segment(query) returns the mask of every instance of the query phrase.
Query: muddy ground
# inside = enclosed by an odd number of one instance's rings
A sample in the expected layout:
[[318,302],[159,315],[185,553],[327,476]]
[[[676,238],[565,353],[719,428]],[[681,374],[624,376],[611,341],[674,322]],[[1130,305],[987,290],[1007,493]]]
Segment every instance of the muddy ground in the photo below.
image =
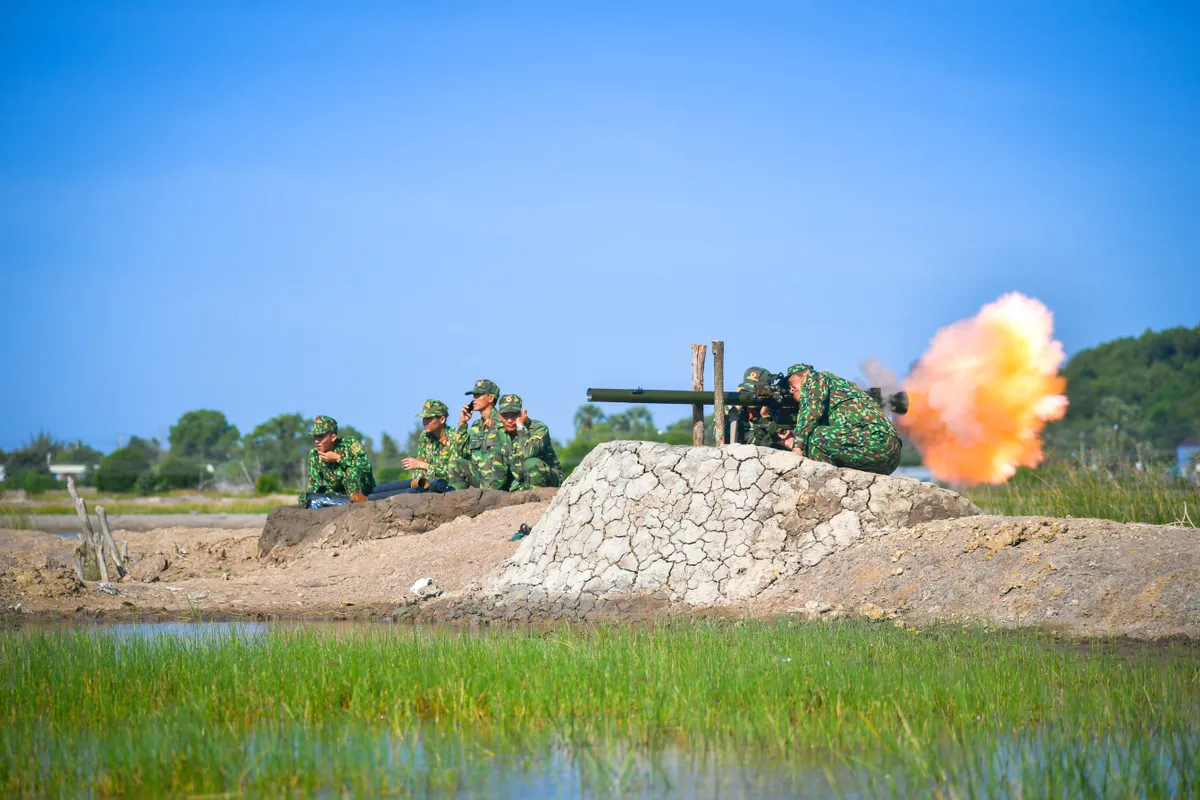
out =
[[488,511],[475,518],[461,518],[424,533],[338,545],[320,544],[304,549],[287,562],[259,561],[257,550],[261,527],[234,529],[169,527],[148,531],[116,530],[114,538],[127,540],[131,575],[141,579],[112,583],[116,596],[100,591],[96,582],[80,584],[71,565],[75,539],[40,531],[0,529],[0,610],[27,619],[187,620],[199,615],[206,619],[373,619],[414,612],[418,602],[439,604],[437,597],[419,601],[410,590],[418,579],[433,577],[437,589],[452,597],[479,580],[511,554],[520,543],[510,539],[523,522],[532,526],[545,510],[546,501]]
[[[1197,530],[1125,525],[1102,520],[986,517],[934,522],[861,542],[812,569],[779,580],[758,597],[736,606],[686,610],[655,597],[632,597],[608,605],[598,616],[639,621],[671,614],[727,617],[792,615],[820,619],[857,615],[886,622],[921,625],[954,620],[1012,626],[1037,625],[1080,636],[1195,637],[1200,624]],[[510,538],[522,523],[533,526],[550,503],[543,501],[489,510],[474,518],[463,516],[427,532],[347,542],[327,537],[297,547],[286,559],[258,557],[261,528],[199,529],[176,526],[147,531],[116,531],[115,538],[127,540],[132,580],[112,583],[110,595],[96,582],[79,583],[71,565],[75,539],[40,531],[0,529],[0,613],[10,621],[137,621],[205,619],[307,619],[429,621],[537,621],[546,617],[545,609],[510,607],[499,614],[480,588],[520,544]],[[423,577],[435,580],[430,596],[420,597],[410,590]]]

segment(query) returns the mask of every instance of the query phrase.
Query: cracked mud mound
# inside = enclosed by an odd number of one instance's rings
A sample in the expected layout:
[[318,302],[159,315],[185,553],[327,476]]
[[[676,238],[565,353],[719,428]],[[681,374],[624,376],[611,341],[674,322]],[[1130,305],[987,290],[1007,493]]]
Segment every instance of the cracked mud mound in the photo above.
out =
[[565,617],[640,616],[704,609],[768,616],[787,612],[824,620],[848,615],[919,623],[959,620],[1008,626],[1041,625],[1075,635],[1200,636],[1200,530],[1083,519],[1012,518],[988,516],[954,492],[914,480],[841,469],[783,452],[741,445],[715,449],[619,441],[596,448],[566,482],[531,535],[474,598],[463,598],[461,613],[511,620]]
[[501,603],[517,599],[585,613],[599,600],[635,593],[659,596],[668,602],[701,605],[738,602],[756,596],[780,577],[792,575],[861,539],[927,521],[979,514],[978,509],[955,493],[918,481],[837,468],[781,451],[742,445],[719,448],[699,448],[640,442],[612,442],[596,448],[565,483],[544,516],[504,570],[486,587],[500,596]]
[[260,538],[258,552],[261,557],[278,561],[290,559],[301,549],[318,542],[343,545],[355,542],[430,531],[461,517],[475,517],[487,511],[522,504],[544,502],[554,496],[556,489],[538,489],[519,492],[467,489],[461,491],[398,495],[380,500],[322,509],[278,508],[270,512]]

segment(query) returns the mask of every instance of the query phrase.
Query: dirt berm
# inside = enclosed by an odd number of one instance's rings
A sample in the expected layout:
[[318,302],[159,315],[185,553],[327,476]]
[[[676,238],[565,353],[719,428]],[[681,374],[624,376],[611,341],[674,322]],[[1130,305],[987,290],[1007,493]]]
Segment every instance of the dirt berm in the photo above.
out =
[[424,533],[461,517],[476,517],[487,511],[515,505],[543,502],[554,496],[556,489],[543,489],[511,493],[491,490],[468,489],[441,494],[429,493],[396,495],[382,500],[315,510],[285,507],[270,511],[258,544],[258,556],[278,561],[289,559],[298,549],[317,543],[330,546],[346,545],[358,541],[387,538],[399,535]]
[[[594,449],[559,490],[509,494],[471,490],[443,495],[417,495],[318,511],[283,508],[272,511],[263,530],[218,531],[177,528],[116,534],[128,542],[134,580],[107,586],[77,581],[69,565],[74,540],[36,531],[0,531],[0,603],[22,618],[122,619],[207,618],[340,618],[424,621],[590,619],[642,619],[668,615],[860,617],[906,625],[962,620],[1003,626],[1047,626],[1076,636],[1200,637],[1200,530],[1190,527],[1135,525],[1089,519],[989,517],[954,492],[913,480],[844,470],[782,452],[750,447],[694,448],[642,442],[613,442]],[[435,586],[415,596],[413,582],[432,577]],[[520,543],[510,539],[521,523],[534,528]]]
[[528,538],[474,597],[460,601],[476,613],[515,621],[549,616],[582,617],[695,607],[723,607],[756,614],[788,612],[821,618],[848,614],[915,621],[970,620],[1006,625],[1046,624],[1078,635],[1200,636],[1200,530],[1167,526],[1131,525],[1095,520],[983,517],[975,506],[949,490],[907,479],[836,468],[788,453],[746,446],[695,448],[617,441],[595,449],[566,482]]

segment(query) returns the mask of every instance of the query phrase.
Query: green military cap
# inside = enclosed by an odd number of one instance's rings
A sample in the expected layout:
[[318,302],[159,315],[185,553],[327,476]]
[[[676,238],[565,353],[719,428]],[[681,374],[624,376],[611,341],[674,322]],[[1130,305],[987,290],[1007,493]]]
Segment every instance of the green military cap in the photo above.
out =
[[738,391],[756,391],[762,383],[766,382],[769,372],[763,367],[754,366],[747,369],[744,373],[742,382],[738,387]]
[[798,363],[790,366],[786,372],[786,377],[790,377],[795,374],[806,372],[811,372],[815,371],[811,365],[803,363]]
[[440,416],[448,416],[448,408],[446,404],[439,400],[435,399],[428,399],[424,404],[422,410],[417,416],[424,418],[432,418]]
[[335,419],[329,416],[320,415],[316,417],[312,426],[311,431],[311,436],[322,436],[329,433],[337,433],[338,429],[338,425]]
[[522,398],[514,394],[507,394],[500,398],[498,405],[498,410],[500,413],[513,412],[518,412],[522,410],[523,406]]
[[473,388],[465,393],[467,395],[499,395],[499,390],[496,382],[486,379],[477,380]]

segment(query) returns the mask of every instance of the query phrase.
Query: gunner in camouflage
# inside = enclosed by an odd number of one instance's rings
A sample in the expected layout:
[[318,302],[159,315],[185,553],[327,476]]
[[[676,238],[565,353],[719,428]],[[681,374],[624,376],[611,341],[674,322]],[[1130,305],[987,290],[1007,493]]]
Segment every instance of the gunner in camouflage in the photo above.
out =
[[[772,409],[766,406],[757,407],[751,406],[744,409],[743,414],[748,423],[748,429],[743,439],[745,443],[764,447],[779,448],[781,444],[778,434],[780,427],[775,418],[775,414]],[[744,371],[742,383],[737,387],[740,392],[760,393],[770,384],[771,373],[763,367],[753,366]]]
[[785,446],[800,455],[842,467],[846,467],[882,474],[891,474],[899,464],[902,446],[898,433],[882,408],[867,391],[832,373],[816,371],[810,364],[793,364],[786,373],[791,393],[798,405],[796,426],[792,434],[784,439]]
[[501,435],[502,445],[500,453],[507,473],[505,488],[509,491],[518,491],[541,487],[557,487],[562,483],[563,470],[553,446],[548,428],[544,423],[530,418],[524,409],[522,399],[513,393],[502,396],[498,405],[503,431]]
[[[474,396],[461,410],[458,427],[455,433],[455,446],[456,454],[451,463],[449,479],[450,485],[455,489],[473,488],[500,489],[505,485],[508,474],[501,452],[502,443],[500,436],[502,425],[495,403],[500,393],[497,385],[491,380],[481,379],[465,394]],[[467,426],[474,411],[480,412],[480,418]]]
[[339,436],[337,422],[330,416],[317,416],[311,430],[314,447],[309,453],[307,487],[299,496],[299,505],[306,506],[308,493],[323,493],[348,495],[354,503],[363,501],[375,489],[375,480],[368,455],[359,442],[352,436]]
[[403,459],[401,465],[415,477],[424,477],[430,481],[438,479],[449,480],[452,462],[457,456],[456,444],[458,432],[447,427],[448,407],[440,400],[430,399],[425,402],[421,411],[417,416],[422,417],[424,432],[418,442],[416,457]]

